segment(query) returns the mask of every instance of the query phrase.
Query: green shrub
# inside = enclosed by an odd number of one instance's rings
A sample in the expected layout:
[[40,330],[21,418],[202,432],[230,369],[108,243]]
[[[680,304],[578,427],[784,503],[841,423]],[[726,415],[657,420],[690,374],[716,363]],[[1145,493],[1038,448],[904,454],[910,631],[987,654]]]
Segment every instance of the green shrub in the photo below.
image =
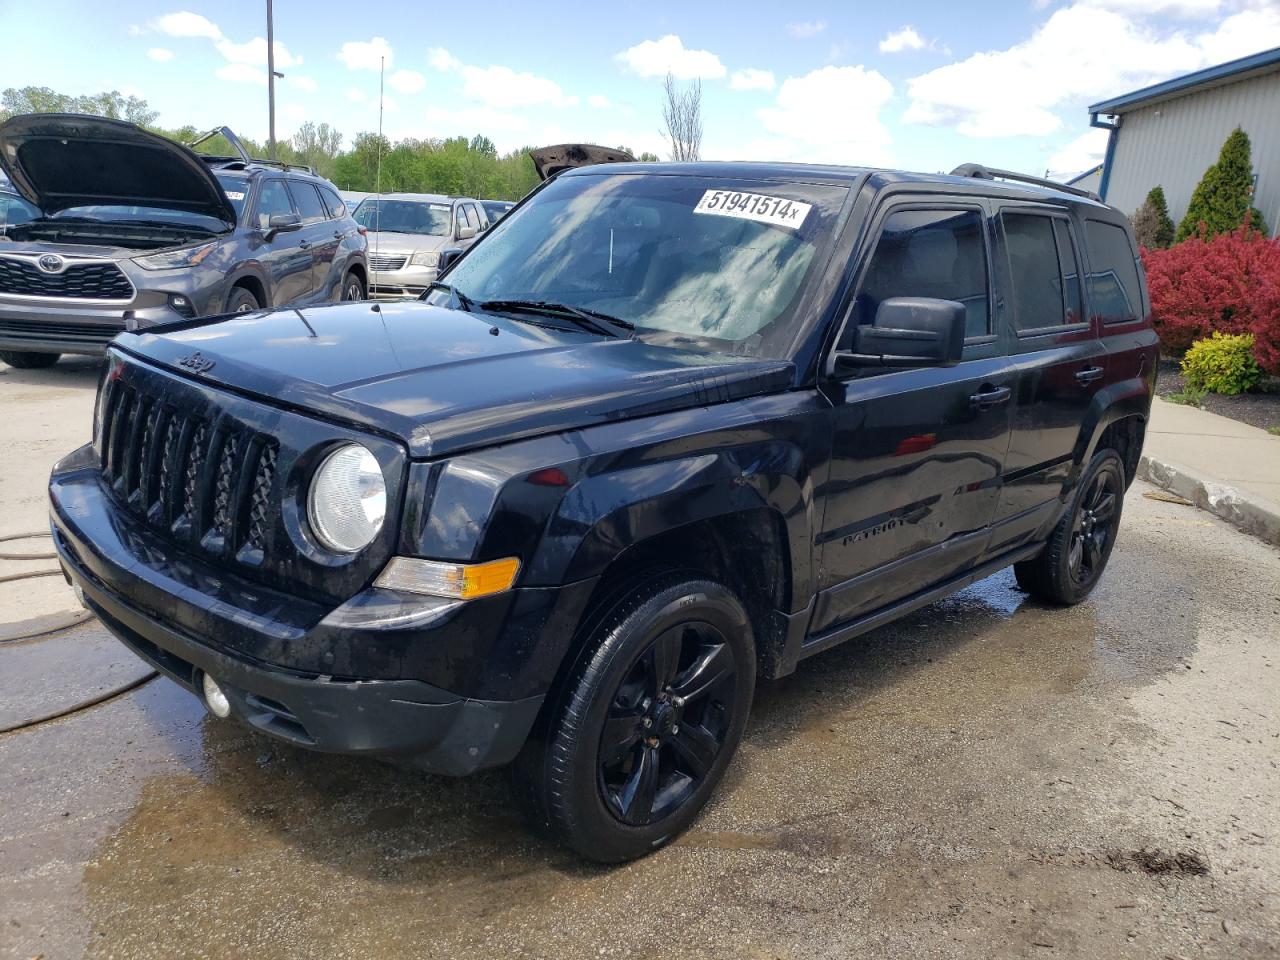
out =
[[1205,391],[1229,395],[1240,394],[1256,387],[1262,381],[1262,372],[1253,356],[1254,338],[1251,334],[1225,335],[1216,331],[1208,338],[1197,341],[1188,349],[1181,366],[1189,391]]

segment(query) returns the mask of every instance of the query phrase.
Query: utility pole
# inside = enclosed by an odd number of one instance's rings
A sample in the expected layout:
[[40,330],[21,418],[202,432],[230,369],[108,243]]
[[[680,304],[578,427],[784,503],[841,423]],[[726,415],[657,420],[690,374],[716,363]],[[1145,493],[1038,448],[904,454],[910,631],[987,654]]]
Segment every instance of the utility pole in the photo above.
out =
[[276,160],[275,105],[275,82],[273,24],[272,0],[266,0],[267,24],[267,49],[269,116],[269,140],[268,145],[269,159]]

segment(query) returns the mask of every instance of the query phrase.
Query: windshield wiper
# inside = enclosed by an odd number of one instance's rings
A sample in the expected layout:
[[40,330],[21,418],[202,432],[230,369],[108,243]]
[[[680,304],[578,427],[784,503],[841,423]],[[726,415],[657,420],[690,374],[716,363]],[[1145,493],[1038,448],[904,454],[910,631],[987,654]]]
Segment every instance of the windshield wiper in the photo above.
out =
[[439,288],[448,292],[451,296],[450,309],[454,308],[455,304],[466,312],[473,312],[474,302],[455,287],[442,281],[432,281],[427,287],[422,296],[425,300],[426,292],[433,288]]
[[602,334],[617,338],[629,338],[633,335],[635,328],[630,322],[597,311],[543,300],[497,299],[480,302],[480,310],[514,311],[528,311],[571,320],[581,326]]

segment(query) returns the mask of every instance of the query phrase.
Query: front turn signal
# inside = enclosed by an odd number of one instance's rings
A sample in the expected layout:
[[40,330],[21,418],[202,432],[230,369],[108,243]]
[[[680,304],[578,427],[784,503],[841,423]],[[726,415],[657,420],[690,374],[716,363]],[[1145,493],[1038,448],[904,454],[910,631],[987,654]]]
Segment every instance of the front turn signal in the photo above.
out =
[[403,557],[393,557],[374,583],[376,587],[437,597],[470,600],[511,590],[519,571],[520,563],[518,558],[506,558],[478,564],[462,564]]

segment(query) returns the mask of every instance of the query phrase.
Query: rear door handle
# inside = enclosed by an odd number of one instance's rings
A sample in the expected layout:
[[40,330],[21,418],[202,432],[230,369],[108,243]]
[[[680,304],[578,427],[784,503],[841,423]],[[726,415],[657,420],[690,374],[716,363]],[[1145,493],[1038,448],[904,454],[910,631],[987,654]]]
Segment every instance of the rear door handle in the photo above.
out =
[[1097,366],[1092,366],[1081,370],[1075,374],[1075,378],[1082,384],[1086,384],[1100,379],[1104,374],[1104,368]]
[[986,409],[1007,402],[1011,396],[1011,388],[1006,386],[986,389],[970,397],[970,404],[981,409]]

